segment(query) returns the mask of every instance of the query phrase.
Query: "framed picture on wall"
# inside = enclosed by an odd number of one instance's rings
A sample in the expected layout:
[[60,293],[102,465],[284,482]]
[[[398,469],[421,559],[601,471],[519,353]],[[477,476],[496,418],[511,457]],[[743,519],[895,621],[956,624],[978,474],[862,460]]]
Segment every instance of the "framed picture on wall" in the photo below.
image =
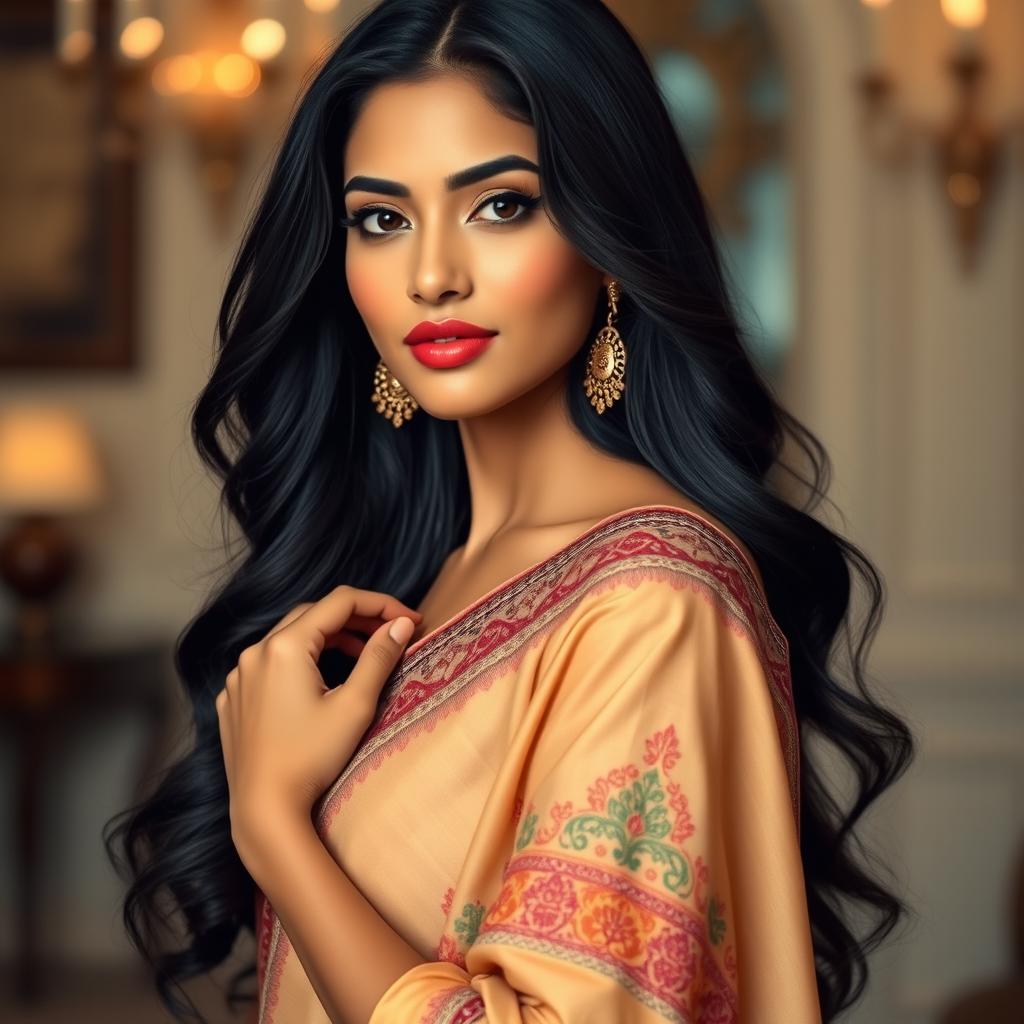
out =
[[109,4],[97,3],[97,43],[83,67],[65,68],[56,56],[55,3],[50,0],[4,0],[0,14],[0,132],[6,141],[4,158],[0,163],[0,229],[5,243],[0,248],[0,374],[17,369],[133,369],[136,363],[135,314],[135,211],[137,148],[132,132],[114,122],[116,69],[109,41]]

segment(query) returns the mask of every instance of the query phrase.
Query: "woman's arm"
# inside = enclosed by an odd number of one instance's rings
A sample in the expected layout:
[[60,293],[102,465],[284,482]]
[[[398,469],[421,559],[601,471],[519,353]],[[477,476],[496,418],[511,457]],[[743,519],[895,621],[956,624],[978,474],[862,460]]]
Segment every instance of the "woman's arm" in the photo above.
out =
[[319,839],[311,820],[290,811],[268,809],[264,816],[269,834],[252,843],[253,855],[242,856],[253,877],[273,907],[323,1007],[334,1024],[366,1024],[381,996],[401,975],[425,960],[390,927],[358,890]]

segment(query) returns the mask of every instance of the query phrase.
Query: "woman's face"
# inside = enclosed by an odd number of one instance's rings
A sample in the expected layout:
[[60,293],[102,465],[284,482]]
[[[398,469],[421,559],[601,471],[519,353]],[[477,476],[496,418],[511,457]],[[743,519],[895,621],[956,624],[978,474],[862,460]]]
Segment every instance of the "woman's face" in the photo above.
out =
[[[344,154],[345,212],[350,218],[372,204],[375,209],[361,216],[362,225],[346,229],[346,276],[351,295],[375,346],[392,373],[429,414],[444,419],[462,419],[487,413],[534,389],[562,369],[583,343],[602,287],[612,279],[592,266],[557,232],[542,203],[531,210],[528,201],[540,195],[534,128],[498,114],[469,79],[448,73],[418,84],[390,83],[373,90],[353,127]],[[424,321],[439,323],[450,317],[465,321],[495,333],[476,356],[456,366],[427,366],[404,340],[412,328]],[[523,164],[447,186],[446,177],[508,155]]]

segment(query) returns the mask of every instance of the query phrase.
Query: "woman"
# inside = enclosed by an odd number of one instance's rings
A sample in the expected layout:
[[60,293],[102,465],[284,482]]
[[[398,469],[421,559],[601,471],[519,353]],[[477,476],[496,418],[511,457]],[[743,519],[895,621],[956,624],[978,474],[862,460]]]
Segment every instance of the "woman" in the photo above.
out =
[[[855,860],[851,827],[911,759],[909,730],[864,689],[863,653],[880,617],[882,585],[869,560],[807,512],[823,497],[829,461],[815,438],[776,403],[744,351],[702,197],[644,58],[622,26],[598,0],[384,0],[354,25],[316,74],[297,109],[229,280],[219,322],[219,359],[194,411],[193,434],[249,544],[248,555],[180,637],[177,665],[194,707],[195,746],[113,833],[133,874],[124,912],[131,937],[153,962],[166,1005],[183,1014],[177,986],[223,961],[244,926],[257,934],[258,1021],[739,1022],[830,1022],[866,985],[866,955],[895,927],[905,907]],[[851,656],[849,689],[829,659],[851,599],[851,568],[867,586],[871,612]],[[853,805],[842,806],[801,740],[813,734],[836,745],[856,769]],[[782,448],[788,434],[814,469],[802,509],[769,484]],[[185,948],[167,953],[157,944],[165,886],[189,928]]]

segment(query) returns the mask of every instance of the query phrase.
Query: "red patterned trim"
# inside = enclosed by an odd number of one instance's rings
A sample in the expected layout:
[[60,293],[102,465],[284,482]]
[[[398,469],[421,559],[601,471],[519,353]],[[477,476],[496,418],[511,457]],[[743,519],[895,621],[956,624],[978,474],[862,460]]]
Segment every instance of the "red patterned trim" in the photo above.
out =
[[272,920],[273,916],[269,902],[261,891],[257,887],[255,899],[255,913],[257,944],[256,958],[257,976],[257,990],[262,991],[269,953]]
[[474,990],[465,986],[456,986],[441,991],[430,999],[424,1012],[418,1019],[417,1024],[468,1024],[485,1019],[486,1010],[481,996]]
[[268,939],[264,940],[261,934],[259,942],[267,941],[267,959],[260,991],[258,1024],[270,1024],[274,1018],[274,1012],[278,1006],[281,980],[288,955],[291,950],[290,941],[281,926],[280,920],[270,908],[272,922],[268,930]]
[[717,602],[731,628],[753,640],[769,685],[789,778],[794,817],[799,831],[799,739],[790,681],[787,639],[773,619],[744,554],[725,534],[694,513],[669,506],[651,506],[610,517],[560,551],[501,586],[407,650],[382,690],[382,710],[355,755],[318,804],[315,822],[323,835],[351,790],[425,728],[429,729],[518,664],[530,648],[568,615],[582,596],[625,584],[636,587],[643,579],[664,578],[676,587],[689,586]]

